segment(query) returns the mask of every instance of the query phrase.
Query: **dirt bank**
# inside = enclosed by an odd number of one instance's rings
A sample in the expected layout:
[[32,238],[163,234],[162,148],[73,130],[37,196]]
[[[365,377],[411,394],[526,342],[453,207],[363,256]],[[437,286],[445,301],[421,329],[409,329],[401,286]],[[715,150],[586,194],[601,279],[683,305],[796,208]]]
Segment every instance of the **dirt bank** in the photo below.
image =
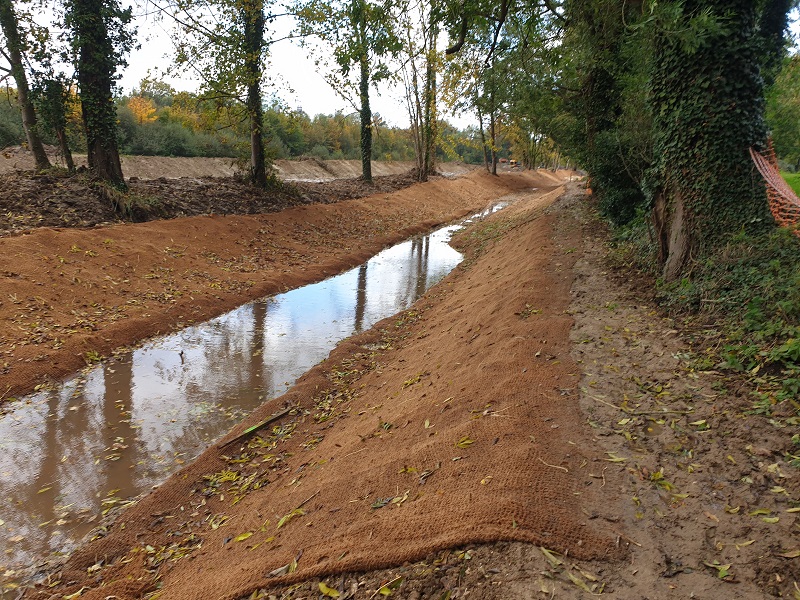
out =
[[4,292],[0,302],[0,397],[6,398],[29,392],[36,386],[64,376],[124,345],[218,315],[245,301],[293,288],[355,266],[388,244],[483,208],[493,199],[516,189],[554,185],[558,178],[550,174],[526,174],[496,178],[477,172],[456,180],[442,179],[389,194],[329,205],[302,206],[267,215],[209,216],[80,230],[39,228],[23,235],[3,239],[0,272]]
[[[652,304],[606,265],[603,228],[585,209],[579,188],[546,209],[557,193],[524,193],[518,188],[512,206],[463,233],[458,242],[468,255],[464,264],[408,311],[343,344],[276,404],[262,407],[249,421],[280,415],[261,432],[208,452],[127,512],[50,579],[57,587],[28,592],[26,598],[77,593],[86,598],[316,598],[320,597],[438,599],[583,598],[601,593],[622,600],[700,598],[715,600],[791,597],[800,578],[797,516],[800,492],[795,468],[786,461],[790,435],[765,418],[747,414],[748,392],[737,380],[692,369],[691,350],[676,324],[660,318]],[[319,221],[309,216],[322,207],[313,206],[292,227],[311,221],[301,238],[317,260],[340,251],[342,215]],[[277,256],[275,266],[288,264],[287,277],[319,268]],[[152,255],[168,254],[163,237],[148,250]],[[238,258],[253,251],[240,244],[229,248]],[[156,315],[159,303],[151,302],[147,313]],[[228,256],[226,268],[243,263]]]
[[[126,178],[134,178],[148,180],[163,178],[173,179],[185,177],[192,178],[204,178],[209,177],[226,178],[235,176],[238,170],[232,158],[132,156],[121,156],[122,168]],[[337,179],[357,178],[361,173],[361,162],[356,160],[324,160],[313,158],[292,160],[276,160],[273,165],[279,177],[286,181],[308,181],[325,182]],[[34,163],[30,153],[18,147],[0,150],[0,174],[23,170],[33,170]],[[410,161],[374,161],[373,166],[373,177],[405,174],[416,165]],[[452,176],[462,175],[474,169],[473,165],[454,162],[440,164],[440,171],[443,175]],[[77,154],[74,158],[77,166],[86,165],[86,155]],[[60,164],[57,154],[51,152],[51,159],[54,164]]]

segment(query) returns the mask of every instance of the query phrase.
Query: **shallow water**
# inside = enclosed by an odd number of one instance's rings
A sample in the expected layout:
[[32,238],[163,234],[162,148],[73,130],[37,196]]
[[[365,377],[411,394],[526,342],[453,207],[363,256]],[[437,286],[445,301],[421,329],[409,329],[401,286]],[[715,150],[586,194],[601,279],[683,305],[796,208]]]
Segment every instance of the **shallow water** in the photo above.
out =
[[15,404],[0,422],[0,581],[11,582],[20,575],[15,570],[32,566],[51,554],[70,551],[106,511],[149,489],[198,455],[263,401],[283,394],[298,377],[327,356],[338,341],[404,309],[460,262],[462,256],[447,244],[457,225],[412,239],[381,252],[365,264],[330,279],[245,305],[210,321],[155,340],[69,380],[54,391],[39,392]]

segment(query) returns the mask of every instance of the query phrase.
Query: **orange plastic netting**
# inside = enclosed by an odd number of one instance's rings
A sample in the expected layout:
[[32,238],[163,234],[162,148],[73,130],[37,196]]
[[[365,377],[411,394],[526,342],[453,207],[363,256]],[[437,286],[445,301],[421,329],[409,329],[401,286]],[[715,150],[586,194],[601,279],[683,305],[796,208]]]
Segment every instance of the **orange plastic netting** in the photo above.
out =
[[786,182],[780,174],[776,157],[771,142],[765,155],[751,148],[750,153],[756,167],[765,180],[770,209],[777,223],[782,226],[793,228],[796,235],[800,235],[800,231],[796,228],[800,220],[800,199]]

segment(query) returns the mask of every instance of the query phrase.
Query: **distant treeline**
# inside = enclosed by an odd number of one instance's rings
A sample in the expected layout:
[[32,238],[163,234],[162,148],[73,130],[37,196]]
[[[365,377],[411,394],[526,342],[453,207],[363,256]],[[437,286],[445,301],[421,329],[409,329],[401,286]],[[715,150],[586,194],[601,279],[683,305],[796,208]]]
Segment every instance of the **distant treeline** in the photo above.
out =
[[[250,144],[248,127],[242,107],[229,102],[205,98],[189,92],[177,92],[165,83],[144,80],[139,90],[116,100],[119,146],[122,153],[132,155],[201,157],[235,157],[245,155]],[[288,110],[277,103],[264,109],[264,127],[269,155],[274,159],[314,156],[323,159],[360,159],[358,114],[318,115],[311,117],[301,110]],[[437,150],[438,160],[477,164],[484,161],[479,132],[472,128],[460,131],[445,122],[440,122],[441,142]],[[373,153],[374,160],[415,160],[410,130],[384,126],[376,114]],[[0,90],[0,148],[25,143],[25,137],[14,88]],[[76,98],[68,107],[67,133],[71,148],[77,152],[86,152],[86,143],[81,126],[80,105]],[[56,145],[55,136],[42,132],[45,143]]]

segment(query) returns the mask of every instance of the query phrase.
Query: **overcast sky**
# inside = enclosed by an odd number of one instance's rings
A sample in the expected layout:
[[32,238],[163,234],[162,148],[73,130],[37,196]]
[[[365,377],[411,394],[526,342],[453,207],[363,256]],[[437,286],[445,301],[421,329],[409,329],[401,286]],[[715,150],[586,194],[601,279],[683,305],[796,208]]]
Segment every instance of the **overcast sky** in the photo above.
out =
[[[265,79],[270,84],[264,87],[266,92],[276,94],[291,109],[301,108],[312,117],[317,114],[332,114],[341,109],[346,115],[354,112],[353,106],[336,94],[317,71],[308,49],[301,48],[292,40],[285,40],[273,44]],[[169,33],[165,29],[166,25],[147,18],[139,17],[136,22],[141,48],[132,52],[128,61],[129,65],[122,74],[120,84],[124,93],[129,93],[151,70],[155,73],[171,64],[173,48]],[[407,128],[409,120],[402,96],[402,91],[399,87],[395,89],[382,89],[379,97],[372,87],[371,104],[373,112],[378,112],[389,125]],[[187,76],[182,78],[162,77],[179,91],[196,91],[199,83]],[[446,120],[458,127],[466,127],[476,120],[468,115],[460,118],[445,115]],[[290,21],[286,19],[271,26],[278,29],[276,37],[286,36],[292,27]]]

